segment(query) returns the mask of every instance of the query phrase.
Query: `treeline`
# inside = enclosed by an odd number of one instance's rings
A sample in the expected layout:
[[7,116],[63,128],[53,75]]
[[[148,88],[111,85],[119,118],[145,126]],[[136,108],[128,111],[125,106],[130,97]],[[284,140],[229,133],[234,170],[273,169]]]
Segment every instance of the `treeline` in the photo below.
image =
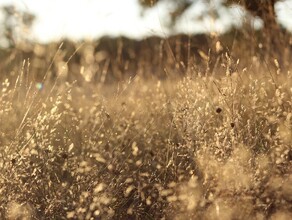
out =
[[[140,40],[129,39],[124,37],[114,38],[106,37],[93,41],[74,42],[68,39],[63,40],[47,44],[28,44],[18,45],[13,48],[0,50],[0,66],[2,70],[0,78],[12,77],[21,71],[38,82],[45,78],[51,80],[59,78],[69,81],[77,80],[79,82],[87,81],[98,82],[110,82],[127,78],[137,75],[147,78],[158,77],[158,78],[177,77],[190,73],[203,74],[220,74],[226,72],[227,67],[232,71],[237,71],[237,68],[252,67],[257,68],[262,64],[267,64],[267,68],[275,68],[273,61],[277,60],[278,64],[277,68],[283,67],[289,65],[287,57],[291,54],[292,39],[290,34],[283,39],[283,48],[273,48],[272,45],[266,45],[261,43],[261,37],[260,33],[256,33],[251,37],[247,38],[243,33],[235,30],[220,36],[209,35],[203,34],[190,36],[186,35],[177,35],[167,38],[155,37],[151,37]],[[280,57],[278,51],[282,51]]]

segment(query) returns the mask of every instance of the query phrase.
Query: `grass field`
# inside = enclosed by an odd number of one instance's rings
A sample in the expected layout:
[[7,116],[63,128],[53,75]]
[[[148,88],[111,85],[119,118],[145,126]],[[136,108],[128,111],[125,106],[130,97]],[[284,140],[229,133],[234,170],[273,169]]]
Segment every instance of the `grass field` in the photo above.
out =
[[[256,74],[251,68],[243,68],[230,72],[229,64],[221,62],[214,67],[226,68],[226,74],[216,74],[216,68],[211,75],[199,74],[194,70],[189,71],[181,78],[159,80],[152,77],[146,78],[138,74],[127,80],[110,83],[96,83],[84,82],[81,86],[78,82],[66,83],[60,76],[53,81],[46,80],[42,82],[28,79],[29,71],[19,65],[9,74],[3,72],[7,69],[2,63],[0,92],[0,219],[22,220],[43,219],[204,219],[224,219],[287,220],[292,218],[292,75],[290,71],[267,70],[258,65]],[[257,57],[250,57],[256,63]]]

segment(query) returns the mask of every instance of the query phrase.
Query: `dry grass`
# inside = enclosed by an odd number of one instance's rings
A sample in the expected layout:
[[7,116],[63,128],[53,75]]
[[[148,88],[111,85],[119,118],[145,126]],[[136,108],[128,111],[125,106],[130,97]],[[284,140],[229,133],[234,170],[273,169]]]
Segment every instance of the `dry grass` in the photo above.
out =
[[1,81],[0,106],[0,167],[0,219],[268,219],[291,219],[292,186],[291,169],[292,153],[291,149],[292,137],[292,73],[273,75],[260,73],[255,76],[244,71],[222,77],[188,77],[176,82],[147,81],[138,77],[115,86],[97,86],[89,84],[83,87],[67,84],[55,84],[45,83],[42,88],[27,80],[22,73],[15,81]]
[[[45,45],[20,45],[0,51],[0,219],[14,220],[55,219],[173,219],[177,220],[192,219],[216,219],[287,220],[292,218],[292,78],[290,61],[292,40],[290,34],[272,30],[279,36],[275,41],[260,32],[250,31],[243,27],[241,31],[236,30],[221,36],[197,36],[193,38],[183,35],[167,39],[153,37],[140,42],[126,39],[102,39],[96,42],[85,42],[78,45],[66,39],[62,44],[52,43]],[[116,82],[131,76],[130,81]]]

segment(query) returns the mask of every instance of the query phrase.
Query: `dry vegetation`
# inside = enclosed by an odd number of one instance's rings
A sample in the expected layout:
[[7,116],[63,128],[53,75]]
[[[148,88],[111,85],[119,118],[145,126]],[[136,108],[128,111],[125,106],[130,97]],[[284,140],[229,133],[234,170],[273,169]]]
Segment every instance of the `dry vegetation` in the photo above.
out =
[[[241,54],[241,62],[237,62],[226,53],[217,54],[216,59],[210,59],[211,53],[201,51],[197,54],[204,60],[203,64],[178,62],[177,56],[183,54],[178,45],[172,52],[168,47],[166,63],[156,60],[162,69],[167,70],[165,78],[183,71],[185,76],[179,79],[154,79],[148,72],[157,71],[157,67],[150,68],[152,51],[145,52],[143,58],[135,57],[138,52],[133,52],[128,61],[138,64],[130,70],[136,72],[131,79],[108,84],[104,78],[129,70],[123,51],[117,52],[117,58],[107,61],[104,54],[92,55],[93,46],[83,45],[85,56],[80,56],[78,61],[74,60],[78,52],[73,49],[67,57],[57,46],[53,54],[50,49],[43,50],[38,46],[33,49],[33,53],[48,55],[50,61],[44,65],[39,58],[29,59],[18,55],[19,51],[10,53],[7,62],[1,62],[0,109],[0,219],[22,220],[41,219],[225,219],[285,220],[292,219],[292,97],[292,74],[287,69],[281,70],[277,61],[273,64],[262,62],[260,55],[243,53],[243,48],[250,46],[243,43],[237,54]],[[98,72],[88,80],[73,82],[82,73],[89,71],[93,69]],[[47,75],[54,73],[54,65],[61,68],[55,70],[56,75],[39,80],[35,72]],[[290,50],[288,45],[283,62],[289,63],[287,54]],[[158,51],[158,57],[164,59],[166,55]],[[217,40],[214,49],[221,51]],[[181,41],[187,48],[192,44]],[[83,69],[73,75],[77,68]],[[36,68],[45,66],[45,71]],[[209,61],[214,65],[210,70]]]

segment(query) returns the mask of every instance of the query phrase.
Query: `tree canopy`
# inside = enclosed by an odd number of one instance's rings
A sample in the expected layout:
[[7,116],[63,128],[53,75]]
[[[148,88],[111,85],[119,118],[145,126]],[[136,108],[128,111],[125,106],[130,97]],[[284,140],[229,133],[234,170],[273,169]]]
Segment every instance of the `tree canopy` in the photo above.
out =
[[35,20],[35,15],[25,11],[21,11],[17,10],[14,6],[10,5],[5,5],[1,7],[0,8],[0,12],[2,12],[4,16],[4,18],[3,22],[0,27],[1,27],[0,36],[0,40],[4,41],[4,45],[5,44],[9,47],[13,46],[15,45],[17,40],[26,40],[26,36],[33,24]]
[[[252,15],[261,18],[264,24],[264,28],[268,30],[269,29],[273,29],[278,27],[278,25],[276,21],[275,4],[277,2],[281,0],[221,0],[222,4],[226,6],[231,6],[229,5],[236,4],[242,6]],[[140,4],[144,7],[151,7],[155,6],[158,2],[172,2],[175,6],[175,10],[171,12],[171,17],[174,22],[178,17],[179,17],[194,3],[198,1],[199,0],[182,0],[178,1],[174,0],[139,0]],[[207,2],[211,2],[213,0],[204,0]]]

